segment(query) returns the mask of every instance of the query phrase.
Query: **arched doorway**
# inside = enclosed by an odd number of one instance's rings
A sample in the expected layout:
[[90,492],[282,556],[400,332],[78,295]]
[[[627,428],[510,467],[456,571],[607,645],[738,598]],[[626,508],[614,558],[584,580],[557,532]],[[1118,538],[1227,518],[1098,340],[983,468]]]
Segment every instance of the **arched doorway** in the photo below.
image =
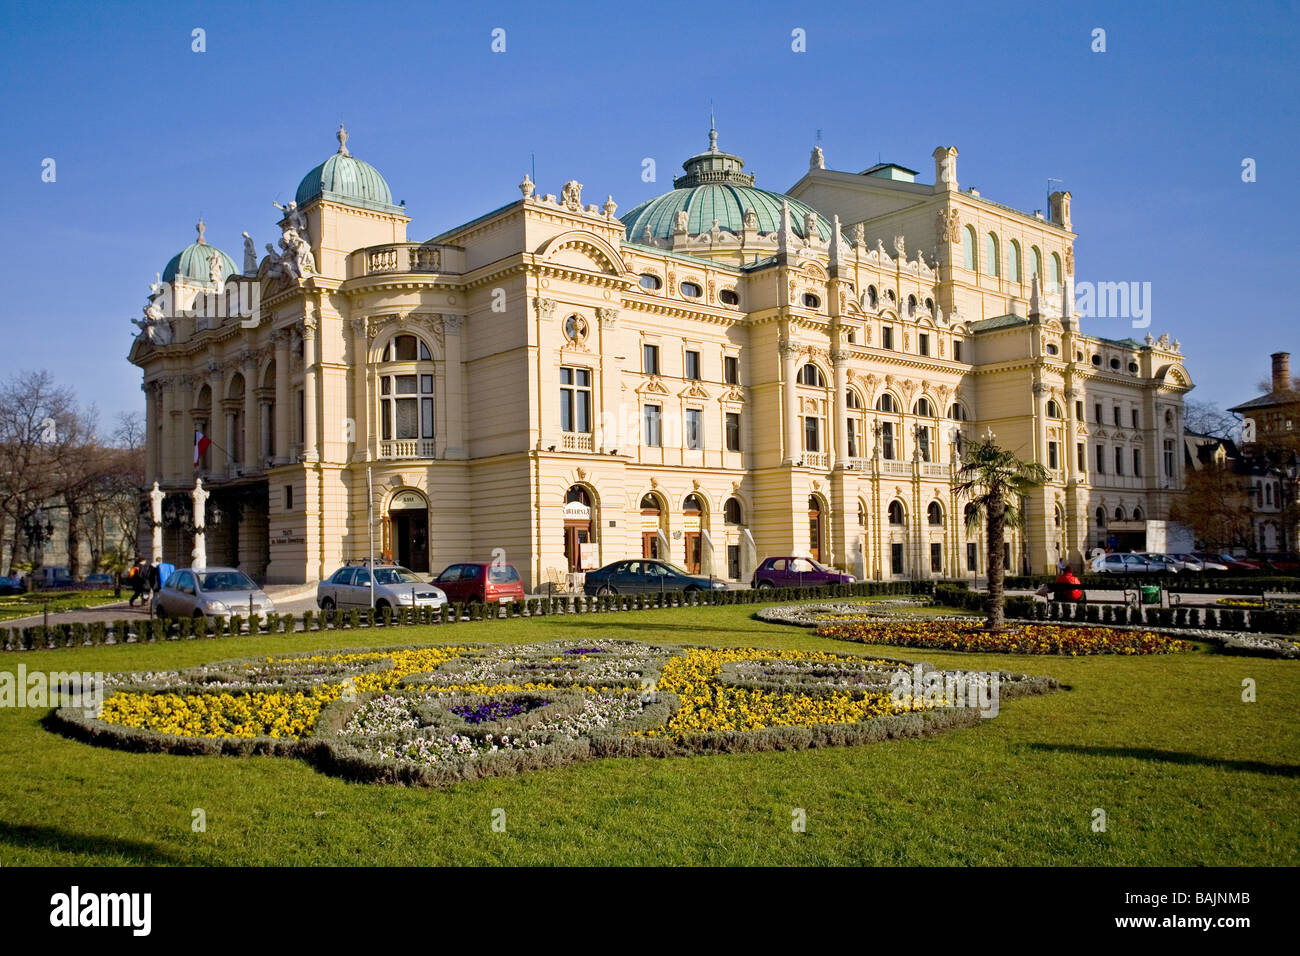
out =
[[594,538],[595,514],[591,493],[581,485],[572,485],[566,493],[563,515],[564,529],[564,550],[569,573],[590,570],[598,566]]
[[400,489],[390,500],[383,528],[383,557],[417,573],[428,573],[430,569],[428,532],[429,528],[428,505],[424,495],[412,489]]
[[665,511],[662,500],[657,494],[650,493],[643,496],[640,503],[642,543],[643,547],[642,558],[667,559],[666,536],[663,525]]
[[702,529],[704,524],[705,506],[701,497],[693,493],[684,498],[683,508],[684,565],[689,573],[697,574],[701,571],[703,555]]
[[817,495],[811,495],[808,499],[807,507],[809,534],[809,540],[808,551],[813,560],[820,561],[823,548],[823,525],[821,501]]

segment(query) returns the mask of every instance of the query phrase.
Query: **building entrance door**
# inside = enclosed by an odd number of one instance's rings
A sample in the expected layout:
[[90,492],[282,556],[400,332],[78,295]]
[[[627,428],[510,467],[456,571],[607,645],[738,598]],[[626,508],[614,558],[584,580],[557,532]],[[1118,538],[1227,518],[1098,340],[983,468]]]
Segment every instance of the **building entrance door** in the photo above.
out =
[[686,569],[689,573],[699,574],[701,565],[701,535],[697,532],[685,532],[685,557]]
[[428,573],[430,568],[429,549],[429,522],[427,502],[420,493],[408,490],[398,493],[391,502],[386,530],[388,540],[384,542],[384,556],[417,573]]

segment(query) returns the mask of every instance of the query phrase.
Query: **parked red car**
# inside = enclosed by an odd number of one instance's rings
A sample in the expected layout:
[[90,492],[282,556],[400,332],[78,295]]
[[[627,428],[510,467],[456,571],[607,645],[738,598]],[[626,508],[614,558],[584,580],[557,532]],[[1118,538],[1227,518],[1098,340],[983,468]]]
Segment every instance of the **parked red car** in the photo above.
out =
[[519,574],[512,565],[499,565],[488,562],[455,564],[444,569],[434,582],[447,596],[448,601],[453,603],[496,602],[502,603],[525,600],[525,594]]

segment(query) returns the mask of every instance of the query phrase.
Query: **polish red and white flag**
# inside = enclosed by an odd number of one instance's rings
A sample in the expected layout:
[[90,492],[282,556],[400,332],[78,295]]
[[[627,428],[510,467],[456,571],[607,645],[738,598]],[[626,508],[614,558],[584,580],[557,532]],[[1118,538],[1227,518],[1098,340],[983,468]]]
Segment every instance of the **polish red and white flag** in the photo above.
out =
[[194,461],[194,467],[198,468],[202,457],[211,444],[211,440],[204,435],[201,431],[195,431],[195,438]]

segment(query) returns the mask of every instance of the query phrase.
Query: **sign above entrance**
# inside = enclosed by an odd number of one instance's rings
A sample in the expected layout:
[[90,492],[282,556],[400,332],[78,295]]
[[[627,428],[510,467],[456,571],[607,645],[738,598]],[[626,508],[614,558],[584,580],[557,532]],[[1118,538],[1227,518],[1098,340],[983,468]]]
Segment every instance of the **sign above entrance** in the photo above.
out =
[[426,506],[424,498],[418,493],[410,491],[406,491],[395,495],[390,504],[390,510],[424,509]]
[[591,511],[590,506],[577,502],[567,502],[564,507],[563,516],[565,520],[589,521],[591,516]]

